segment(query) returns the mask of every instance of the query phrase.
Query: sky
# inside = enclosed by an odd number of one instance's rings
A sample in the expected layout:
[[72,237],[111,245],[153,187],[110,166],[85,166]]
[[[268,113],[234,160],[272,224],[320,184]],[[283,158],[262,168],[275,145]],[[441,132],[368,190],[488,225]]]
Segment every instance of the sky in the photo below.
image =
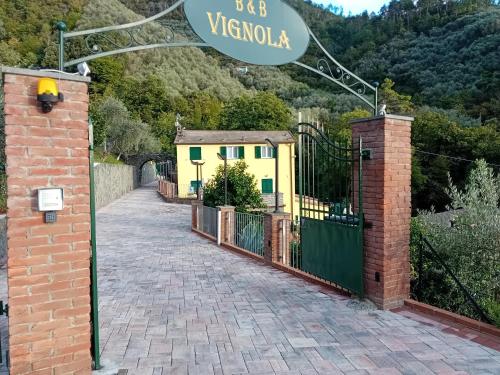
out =
[[313,2],[327,6],[331,4],[334,6],[342,6],[344,10],[344,15],[348,15],[350,11],[354,15],[362,13],[365,9],[369,13],[373,11],[377,13],[384,4],[389,2],[389,0],[312,0]]

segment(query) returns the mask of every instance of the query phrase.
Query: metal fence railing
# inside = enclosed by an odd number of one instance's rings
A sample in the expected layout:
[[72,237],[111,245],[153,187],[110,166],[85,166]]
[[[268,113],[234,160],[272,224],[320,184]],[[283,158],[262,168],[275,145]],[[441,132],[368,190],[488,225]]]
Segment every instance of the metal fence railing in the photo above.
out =
[[239,247],[256,254],[260,256],[264,256],[264,216],[259,214],[254,214],[235,212],[234,217],[234,244]]
[[198,229],[216,238],[217,238],[218,234],[218,209],[216,208],[205,206],[200,206],[200,211],[202,211],[198,213]]
[[280,221],[279,245],[279,261],[284,265],[292,268],[301,269],[301,264],[300,241],[299,235],[298,224],[292,220],[285,219]]
[[[448,293],[454,288],[453,299],[460,302],[455,304],[463,311],[451,311],[453,312],[468,316],[490,324],[495,324],[488,314],[478,301],[477,296],[468,289],[459,278],[445,260],[433,246],[426,237],[420,235],[418,247],[418,260],[415,268],[416,278],[412,284],[411,289],[412,295],[419,301],[440,307],[450,310],[450,307],[440,306],[440,302],[447,299],[442,293],[439,297],[427,295],[430,288],[435,288],[435,284],[443,284],[447,282],[446,292]],[[471,307],[468,309],[464,308],[464,304]]]

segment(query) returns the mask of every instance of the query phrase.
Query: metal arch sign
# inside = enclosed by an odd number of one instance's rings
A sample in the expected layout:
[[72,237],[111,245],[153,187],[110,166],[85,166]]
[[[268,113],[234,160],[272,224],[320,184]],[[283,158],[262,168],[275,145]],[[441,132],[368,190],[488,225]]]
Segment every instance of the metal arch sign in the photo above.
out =
[[258,65],[280,65],[296,61],[305,53],[309,43],[309,28],[295,10],[280,0],[184,0],[184,11],[191,26],[198,36],[209,45],[224,54],[241,61]]
[[[176,0],[173,4],[159,13],[148,18],[124,24],[108,26],[86,30],[66,32],[66,26],[62,21],[56,25],[59,32],[59,70],[95,59],[119,54],[156,48],[191,47],[212,47],[229,56],[241,61],[257,65],[279,65],[294,63],[336,84],[357,97],[373,109],[375,114],[377,109],[377,87],[371,85],[344,67],[326,50],[297,13],[289,6],[278,0]],[[161,18],[171,13],[183,5],[191,28],[186,28],[184,33],[178,33],[176,28],[161,22]],[[78,38],[82,38],[89,54],[65,62],[65,42]],[[310,37],[325,57],[319,59],[316,66],[297,61],[306,52]],[[145,25],[157,21],[166,31],[165,37],[154,38],[146,41],[136,37],[143,32]]]

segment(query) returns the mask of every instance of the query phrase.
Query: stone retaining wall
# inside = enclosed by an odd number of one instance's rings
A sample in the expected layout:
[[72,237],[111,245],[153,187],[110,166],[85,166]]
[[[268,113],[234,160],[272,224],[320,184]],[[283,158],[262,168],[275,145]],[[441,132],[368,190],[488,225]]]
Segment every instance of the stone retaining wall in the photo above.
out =
[[100,163],[95,165],[94,174],[95,172],[95,197],[96,209],[104,207],[137,187],[137,181],[135,181],[135,166]]

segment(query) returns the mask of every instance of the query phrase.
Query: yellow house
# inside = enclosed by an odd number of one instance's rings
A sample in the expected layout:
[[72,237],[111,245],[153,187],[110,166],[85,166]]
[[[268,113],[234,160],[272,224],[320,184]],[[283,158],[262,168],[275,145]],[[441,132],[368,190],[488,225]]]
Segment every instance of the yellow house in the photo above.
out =
[[265,202],[270,207],[274,207],[274,198],[276,178],[275,173],[275,157],[272,147],[266,142],[266,138],[278,146],[280,205],[283,210],[295,216],[294,207],[295,179],[295,140],[289,131],[213,131],[183,130],[178,133],[174,142],[177,152],[177,172],[178,194],[180,198],[192,197],[196,195],[197,186],[201,186],[214,177],[217,167],[225,162],[216,155],[219,153],[227,158],[228,165],[239,160],[244,160],[248,166],[248,172],[254,175]]

